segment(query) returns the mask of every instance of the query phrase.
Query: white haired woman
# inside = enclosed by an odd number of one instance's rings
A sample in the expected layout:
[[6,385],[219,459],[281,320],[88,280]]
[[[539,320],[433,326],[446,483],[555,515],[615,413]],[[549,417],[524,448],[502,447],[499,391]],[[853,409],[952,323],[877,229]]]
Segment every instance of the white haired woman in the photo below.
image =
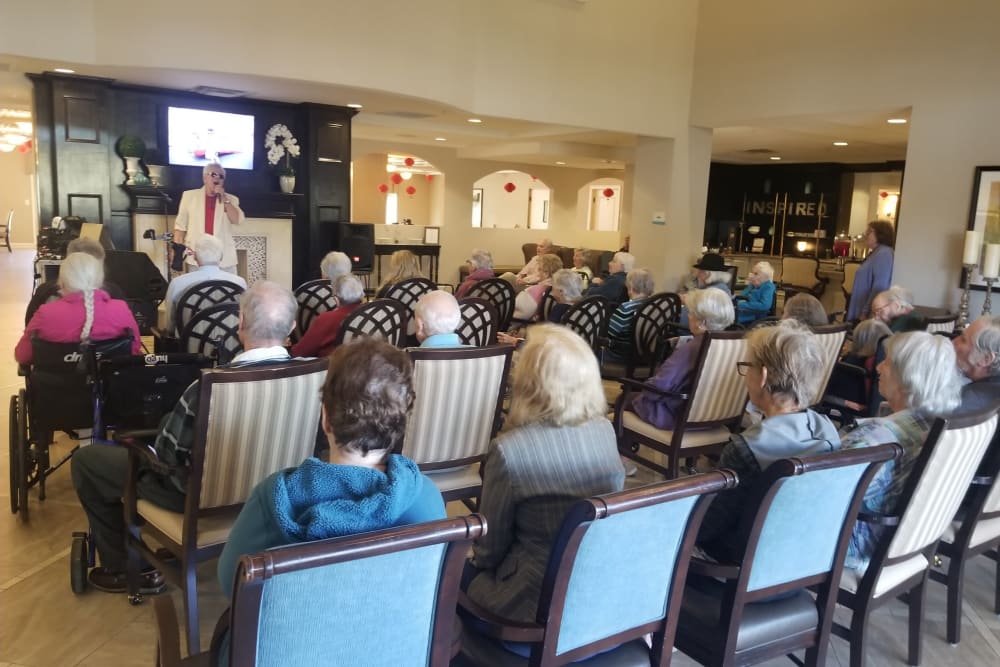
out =
[[648,269],[638,268],[628,272],[626,279],[626,288],[629,300],[618,305],[611,315],[608,326],[608,348],[606,356],[606,360],[614,362],[623,362],[633,353],[633,332],[635,315],[639,308],[654,291],[654,278]]
[[[692,290],[687,295],[690,328],[693,337],[689,342],[680,345],[660,367],[649,383],[653,387],[662,391],[686,392],[690,389],[699,352],[704,341],[703,334],[708,331],[722,331],[733,323],[735,316],[734,308],[728,294],[717,289]],[[643,420],[660,429],[673,429],[680,407],[680,402],[651,391],[645,391],[634,396],[630,405],[626,406]]]
[[762,261],[754,265],[748,277],[748,284],[735,298],[737,321],[741,324],[747,324],[752,323],[769,315],[774,304],[776,291],[776,287],[773,281],[774,270],[770,262]]
[[606,405],[596,358],[588,345],[577,334],[559,325],[541,324],[533,328],[513,372],[511,408],[504,429],[492,445],[484,465],[482,494],[479,510],[487,519],[490,531],[476,542],[466,576],[468,597],[496,614],[518,621],[534,621],[542,579],[551,546],[567,509],[576,499],[622,490],[625,474],[618,455],[614,431],[605,416]]
[[627,252],[620,251],[615,253],[608,266],[608,276],[604,278],[594,277],[587,292],[587,296],[600,295],[615,303],[621,302],[625,293],[625,283],[627,275],[633,268],[635,263],[635,257]]
[[488,250],[480,249],[474,249],[466,263],[469,269],[469,273],[456,290],[454,295],[458,299],[463,298],[472,287],[480,281],[496,277],[493,267],[493,259],[491,254]]
[[[896,442],[904,449],[901,459],[887,462],[876,474],[865,494],[864,503],[867,509],[880,513],[893,513],[904,485],[935,418],[949,414],[960,405],[961,386],[954,348],[947,338],[924,332],[909,332],[890,336],[885,343],[886,357],[877,367],[879,378],[879,391],[893,412],[885,417],[859,420],[859,426],[843,436],[844,447],[861,447]],[[846,566],[859,570],[865,570],[881,534],[879,527],[858,521],[850,542]]]
[[808,409],[821,377],[814,370],[822,365],[823,355],[815,333],[800,323],[789,320],[774,326],[759,327],[747,333],[747,359],[737,363],[737,370],[744,378],[750,401],[764,414],[764,419],[730,438],[721,455],[718,467],[736,470],[740,484],[736,489],[718,496],[707,512],[698,536],[698,544],[715,558],[726,559],[736,557],[738,524],[751,484],[771,463],[783,458],[829,452],[840,448],[840,436],[830,419]]
[[132,312],[124,301],[113,299],[101,287],[104,281],[104,265],[93,256],[82,252],[67,255],[60,268],[59,285],[62,297],[56,301],[44,304],[33,315],[15,349],[15,360],[21,364],[31,364],[33,356],[31,342],[33,337],[55,343],[87,342],[111,339],[132,334],[132,354],[140,354],[142,349],[139,329]]
[[547,315],[547,321],[559,324],[570,307],[581,299],[584,289],[582,276],[574,270],[566,269],[560,269],[553,274],[550,295],[555,302]]
[[339,276],[352,272],[352,263],[350,257],[345,253],[338,251],[331,251],[324,256],[320,263],[321,275],[322,278],[332,281]]
[[341,326],[347,318],[361,303],[364,296],[364,288],[359,279],[351,273],[338,276],[332,282],[332,290],[339,306],[316,317],[300,340],[291,347],[292,355],[299,357],[328,357],[336,347],[335,342]]

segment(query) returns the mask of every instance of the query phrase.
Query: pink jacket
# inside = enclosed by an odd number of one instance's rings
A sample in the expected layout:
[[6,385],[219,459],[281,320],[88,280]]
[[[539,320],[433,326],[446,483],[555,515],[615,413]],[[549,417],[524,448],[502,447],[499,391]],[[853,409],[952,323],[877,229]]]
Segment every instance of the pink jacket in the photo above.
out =
[[[15,358],[18,363],[29,364],[32,360],[31,340],[34,335],[46,341],[62,343],[79,341],[85,318],[85,311],[82,292],[76,292],[64,296],[59,300],[42,305],[31,319],[15,348]],[[126,302],[112,298],[103,290],[99,289],[94,292],[94,318],[91,333],[91,340],[96,341],[119,337],[131,332],[133,337],[132,354],[140,354],[142,349],[138,326]]]

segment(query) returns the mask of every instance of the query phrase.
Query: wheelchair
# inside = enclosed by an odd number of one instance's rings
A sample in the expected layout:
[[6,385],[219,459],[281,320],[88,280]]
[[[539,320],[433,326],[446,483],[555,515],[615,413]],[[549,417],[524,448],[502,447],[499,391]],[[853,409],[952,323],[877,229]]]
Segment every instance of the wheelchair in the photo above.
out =
[[9,435],[11,511],[24,521],[29,519],[28,495],[31,488],[38,486],[39,500],[44,501],[46,479],[69,460],[78,445],[53,464],[50,459],[49,447],[55,432],[94,428],[95,400],[99,393],[96,369],[98,359],[127,355],[131,353],[132,337],[128,336],[85,344],[78,343],[55,343],[38,339],[32,339],[33,363],[18,370],[25,378],[25,387],[10,398]]
[[[212,360],[200,354],[182,353],[125,356],[103,359],[96,364],[99,390],[95,397],[94,420],[94,432],[100,436],[99,444],[115,446],[107,439],[109,433],[121,434],[127,430],[152,435],[156,433],[162,418],[174,408],[189,385],[200,377],[201,371],[212,366]],[[88,532],[75,530],[70,554],[71,587],[74,593],[80,594],[86,591],[88,571],[96,562],[95,550]]]

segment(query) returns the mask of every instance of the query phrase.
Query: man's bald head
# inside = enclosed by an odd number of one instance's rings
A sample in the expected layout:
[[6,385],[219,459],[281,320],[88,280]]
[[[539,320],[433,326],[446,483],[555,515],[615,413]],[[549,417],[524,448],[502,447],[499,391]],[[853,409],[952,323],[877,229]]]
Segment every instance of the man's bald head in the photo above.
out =
[[240,302],[240,336],[244,349],[250,349],[283,345],[294,325],[297,308],[297,303],[292,292],[272,281],[257,281],[242,296]]

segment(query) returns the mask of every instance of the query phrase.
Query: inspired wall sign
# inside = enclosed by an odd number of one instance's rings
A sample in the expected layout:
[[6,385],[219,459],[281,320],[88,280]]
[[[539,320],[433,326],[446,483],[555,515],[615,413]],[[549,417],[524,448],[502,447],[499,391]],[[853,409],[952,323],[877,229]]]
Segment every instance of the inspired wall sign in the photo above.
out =
[[[765,240],[762,251],[771,254],[784,255],[786,239],[813,238],[810,251],[818,250],[818,239],[832,237],[832,227],[834,223],[825,194],[806,195],[784,192],[771,195],[744,195],[742,218],[748,234],[737,241],[740,248],[751,244],[757,249],[761,249],[760,240]],[[748,231],[758,227],[758,233],[754,234]]]

